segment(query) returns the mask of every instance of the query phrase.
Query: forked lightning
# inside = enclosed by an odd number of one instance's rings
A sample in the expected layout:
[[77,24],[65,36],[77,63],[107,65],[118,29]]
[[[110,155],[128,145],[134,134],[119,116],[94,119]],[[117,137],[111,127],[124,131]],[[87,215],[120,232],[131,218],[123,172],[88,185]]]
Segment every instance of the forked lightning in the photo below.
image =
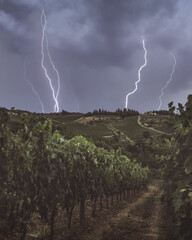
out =
[[128,109],[128,100],[129,96],[133,94],[137,91],[138,87],[138,84],[141,80],[141,72],[143,68],[147,66],[147,51],[145,45],[145,41],[143,37],[142,41],[142,45],[144,50],[144,64],[139,68],[138,73],[138,79],[135,83],[135,89],[131,92],[126,95],[126,99],[125,108]]
[[172,56],[173,60],[174,60],[173,65],[172,71],[169,79],[166,84],[161,90],[161,96],[160,94],[159,99],[160,103],[159,106],[157,110],[159,111],[161,109],[162,103],[162,98],[164,94],[164,90],[168,87],[169,83],[172,81],[174,72],[175,70],[176,64],[177,64],[175,56],[171,53],[169,54]]
[[[58,72],[51,58],[51,57],[48,44],[48,40],[47,36],[45,32],[47,21],[46,17],[45,12],[46,11],[42,10],[41,17],[42,34],[41,47],[41,55],[42,53],[41,65],[44,71],[46,77],[49,83],[49,85],[51,89],[53,98],[55,103],[54,108],[54,112],[59,112],[59,104],[58,99],[60,88],[60,77]],[[55,89],[53,85],[52,79],[51,78],[48,73],[48,71],[44,63],[45,58],[44,49],[44,44],[46,44],[47,53],[49,58],[49,60],[51,64],[53,69],[56,73],[57,77],[57,92]]]

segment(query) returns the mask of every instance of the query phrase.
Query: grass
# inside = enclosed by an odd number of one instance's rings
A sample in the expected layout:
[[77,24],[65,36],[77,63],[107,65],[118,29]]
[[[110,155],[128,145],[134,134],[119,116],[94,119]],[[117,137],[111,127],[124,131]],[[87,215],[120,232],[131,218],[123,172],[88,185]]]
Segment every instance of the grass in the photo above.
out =
[[53,115],[49,115],[49,118],[53,120],[55,120],[62,123],[69,123],[78,119],[82,117],[84,115],[82,114],[74,114],[70,115],[57,115],[59,116]]
[[113,133],[108,129],[107,125],[101,123],[94,125],[88,124],[84,124],[76,122],[71,122],[65,125],[67,126],[67,127],[72,129],[73,131],[74,129],[77,134],[78,135],[82,135],[86,137],[95,137],[93,136],[102,137],[107,135],[111,135]]
[[92,137],[102,137],[107,135],[111,135],[112,133],[108,128],[106,124],[102,123],[97,123],[93,125],[89,124],[83,124],[75,121],[83,116],[83,114],[76,114],[72,115],[61,115],[57,116],[51,115],[48,117],[53,120],[53,124],[56,126],[63,126],[60,124],[64,124],[63,127],[66,127],[69,133],[70,131],[74,133],[76,134],[74,135],[81,135],[85,137],[91,138]]
[[145,131],[149,131],[152,136],[155,135],[157,135],[157,133],[151,130],[145,129],[138,124],[137,121],[138,117],[136,116],[132,117],[129,117],[112,124],[113,127],[121,131],[125,134],[131,139],[134,140],[138,140],[136,139],[142,138],[143,132]]
[[114,122],[110,120],[108,120],[104,122],[97,122],[96,120],[94,125],[90,124],[84,124],[74,121],[84,116],[81,114],[76,114],[74,115],[67,115],[51,116],[49,117],[54,121],[58,121],[53,123],[56,125],[61,125],[58,122],[66,124],[62,126],[64,126],[77,135],[82,135],[82,136],[90,138],[95,137],[101,137],[111,135],[113,135],[113,133],[108,127],[109,122],[115,128],[127,135],[130,139],[135,140],[140,139],[138,138],[143,138],[143,132],[145,131],[149,131],[151,136],[153,136],[159,134],[149,129],[145,129],[139,125],[138,125],[137,121],[138,117],[136,116],[132,117],[128,117],[124,119]]
[[[102,121],[92,121],[93,124],[85,124],[75,121],[76,120],[84,116],[81,114],[61,115],[63,114],[55,115],[51,114],[46,116],[50,119],[53,120],[53,124],[57,130],[58,129],[62,134],[69,136],[67,137],[72,137],[76,135],[81,135],[88,138],[101,137],[113,135],[115,134],[108,128],[109,123],[110,124],[116,129],[122,132],[128,136],[131,140],[137,140],[141,138],[143,138],[143,134],[144,130],[149,132],[151,136],[157,135],[159,134],[149,129],[146,129],[140,126],[137,122],[138,116],[130,117],[125,118],[118,121],[114,121],[114,119],[109,117],[109,119],[106,119]],[[16,117],[14,117],[10,119],[8,124],[11,129],[16,131],[18,129],[22,127],[22,120]],[[163,127],[167,127],[162,124],[161,129],[164,130]]]
[[171,132],[170,129],[168,129],[167,125],[163,124],[165,125],[157,126],[152,126],[153,128],[158,130],[161,131],[168,133]]

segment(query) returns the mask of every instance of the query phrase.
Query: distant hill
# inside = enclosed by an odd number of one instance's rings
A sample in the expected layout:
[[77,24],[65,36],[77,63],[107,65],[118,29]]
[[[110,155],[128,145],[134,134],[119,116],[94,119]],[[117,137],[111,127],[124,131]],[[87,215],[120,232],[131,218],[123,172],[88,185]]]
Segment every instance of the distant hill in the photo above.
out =
[[[25,111],[16,110],[13,108],[9,110],[0,107],[0,112],[3,112],[7,114],[9,128],[14,132],[18,131],[18,130],[23,128],[24,122],[29,121],[31,126],[39,121],[43,122],[47,119],[51,119],[53,123],[53,129],[58,131],[68,139],[74,137],[72,136],[81,135],[93,141],[98,143],[102,141],[109,145],[113,144],[122,145],[128,142],[132,144],[137,140],[155,136],[170,132],[170,128],[168,128],[169,122],[169,115],[155,114],[140,114],[136,111],[132,110],[122,110],[118,109],[114,112],[110,112],[103,110],[95,110],[86,114],[78,113],[70,113],[66,111],[59,113],[42,114],[32,113]],[[162,132],[162,133],[154,130],[154,128]],[[140,122],[138,122],[138,117],[140,118]]]

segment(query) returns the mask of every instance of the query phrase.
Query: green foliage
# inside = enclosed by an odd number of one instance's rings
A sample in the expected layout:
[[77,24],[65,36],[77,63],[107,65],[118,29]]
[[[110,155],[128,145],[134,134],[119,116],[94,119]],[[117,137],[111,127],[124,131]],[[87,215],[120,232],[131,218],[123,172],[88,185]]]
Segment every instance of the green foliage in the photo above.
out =
[[170,112],[174,118],[180,121],[180,123],[175,131],[177,132],[176,136],[169,141],[167,141],[167,146],[169,150],[167,155],[164,156],[164,179],[165,181],[164,186],[166,197],[167,202],[174,214],[174,220],[176,224],[177,239],[186,240],[190,240],[192,235],[192,175],[192,144],[191,146],[192,138],[192,95],[189,95],[187,103],[183,107],[180,103],[177,109],[179,113],[178,115],[174,115],[175,107],[173,107],[173,103],[169,103]]
[[20,227],[21,239],[25,239],[27,224],[33,214],[38,212],[43,219],[50,219],[50,236],[54,235],[54,220],[59,206],[67,211],[70,216],[75,205],[80,202],[84,201],[89,197],[96,198],[104,194],[108,195],[121,192],[126,190],[139,188],[147,183],[148,179],[149,171],[147,167],[144,168],[139,164],[122,155],[121,150],[113,151],[115,150],[108,151],[102,148],[97,147],[82,136],[76,136],[68,141],[57,131],[53,131],[51,120],[47,120],[43,123],[39,122],[34,125],[33,119],[25,115],[24,120],[25,124],[23,129],[21,129],[15,133],[10,132],[6,125],[6,118],[2,118],[1,136],[2,140],[0,147],[0,167],[1,171],[0,178],[0,218],[6,220],[11,229]]

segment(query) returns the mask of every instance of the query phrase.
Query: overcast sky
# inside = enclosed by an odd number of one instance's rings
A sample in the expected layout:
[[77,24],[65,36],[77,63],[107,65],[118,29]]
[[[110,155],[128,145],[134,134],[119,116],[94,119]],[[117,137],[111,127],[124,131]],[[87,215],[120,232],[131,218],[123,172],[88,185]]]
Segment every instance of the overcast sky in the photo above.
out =
[[[0,0],[0,106],[8,108],[13,107],[40,113],[42,109],[38,98],[28,81],[32,84],[42,101],[46,112],[53,112],[55,104],[49,84],[41,65],[42,56],[41,51],[42,29],[40,18],[43,8],[47,17],[46,34],[48,38],[50,54],[60,76],[61,82],[61,87],[58,99],[60,110],[64,109],[68,111],[85,112],[100,108],[110,110],[125,107],[126,95],[135,89],[135,83],[138,79],[138,70],[144,63],[144,50],[142,46],[142,35],[144,38],[147,51],[147,66],[142,70],[137,92],[129,97],[128,107],[143,112],[149,110],[155,110],[160,106],[159,97],[162,89],[169,80],[174,62],[170,53],[175,55],[177,62],[173,78],[165,91],[162,99],[163,103],[161,109],[166,109],[170,101],[185,103],[187,95],[191,93],[192,81],[192,0],[186,0],[63,0]],[[44,41],[45,65],[53,83],[53,87],[57,92],[57,79],[48,59],[45,42]]]

